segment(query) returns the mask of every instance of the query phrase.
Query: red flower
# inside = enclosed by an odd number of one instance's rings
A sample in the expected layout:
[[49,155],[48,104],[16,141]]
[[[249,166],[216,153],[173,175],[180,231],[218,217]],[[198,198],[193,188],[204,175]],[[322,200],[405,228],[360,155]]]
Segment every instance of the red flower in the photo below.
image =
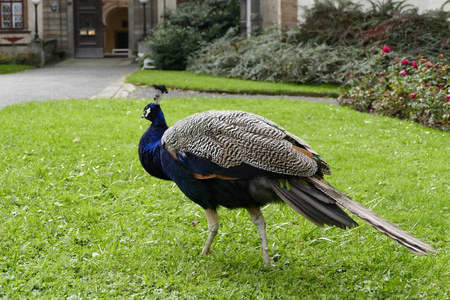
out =
[[418,94],[414,92],[414,93],[409,94],[409,98],[412,99],[416,97],[417,95]]
[[406,70],[402,70],[399,74],[403,76],[405,76],[407,74]]
[[386,46],[385,45],[382,49],[382,51],[386,53],[390,53],[391,51],[390,47]]
[[446,100],[448,102],[450,102],[450,95],[447,95]]
[[406,58],[402,60],[401,63],[404,65],[409,65],[409,62]]
[[418,68],[418,63],[416,61],[412,61],[412,63],[411,63],[413,68]]

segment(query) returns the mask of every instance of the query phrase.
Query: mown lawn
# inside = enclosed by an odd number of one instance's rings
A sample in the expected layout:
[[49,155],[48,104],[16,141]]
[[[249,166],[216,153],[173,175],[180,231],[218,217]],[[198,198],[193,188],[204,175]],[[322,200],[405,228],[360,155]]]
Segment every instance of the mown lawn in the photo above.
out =
[[287,206],[271,205],[264,207],[271,255],[277,255],[277,269],[265,268],[261,260],[258,232],[245,211],[220,209],[221,227],[212,255],[204,257],[199,255],[208,234],[206,221],[201,208],[188,200],[172,183],[151,178],[140,166],[137,155],[137,142],[149,123],[140,117],[147,100],[108,99],[35,102],[4,107],[0,114],[0,298],[13,299],[114,299],[444,299],[448,299],[450,287],[449,250],[449,185],[450,135],[407,122],[359,113],[343,107],[289,100],[205,99],[163,99],[162,107],[170,124],[195,112],[211,109],[239,109],[254,112],[270,118],[306,140],[330,163],[334,171],[329,181],[356,199],[434,246],[438,252],[429,256],[417,256],[358,220],[362,226],[348,231],[329,227],[317,228]]
[[256,94],[273,94],[296,95],[310,95],[333,96],[339,95],[339,87],[330,85],[301,85],[285,83],[278,83],[263,81],[256,81],[216,77],[209,75],[192,73],[187,71],[170,71],[148,70],[136,71],[127,78],[128,83],[143,85],[163,84],[169,87],[191,90],[196,90],[220,92]]
[[35,68],[34,67],[25,65],[4,65],[0,64],[0,75],[3,74],[17,73],[20,72],[31,69]]

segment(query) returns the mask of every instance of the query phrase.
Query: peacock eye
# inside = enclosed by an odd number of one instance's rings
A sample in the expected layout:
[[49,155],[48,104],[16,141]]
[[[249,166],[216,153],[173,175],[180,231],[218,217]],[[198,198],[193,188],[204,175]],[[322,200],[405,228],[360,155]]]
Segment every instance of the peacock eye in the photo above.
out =
[[147,118],[150,114],[151,112],[151,107],[146,107],[143,112],[143,117]]

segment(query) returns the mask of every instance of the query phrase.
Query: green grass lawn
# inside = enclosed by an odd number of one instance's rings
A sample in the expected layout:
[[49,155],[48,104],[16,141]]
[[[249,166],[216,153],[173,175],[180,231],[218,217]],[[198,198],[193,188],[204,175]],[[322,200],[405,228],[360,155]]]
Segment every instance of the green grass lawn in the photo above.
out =
[[334,174],[328,177],[330,182],[356,199],[437,248],[438,252],[429,256],[416,256],[358,219],[362,226],[346,231],[332,227],[317,228],[285,205],[272,204],[264,208],[271,255],[278,255],[275,269],[265,268],[262,263],[258,233],[246,211],[220,209],[221,229],[213,246],[214,252],[205,258],[199,255],[208,234],[207,224],[202,209],[184,196],[173,183],[152,178],[140,166],[137,154],[137,142],[149,123],[139,117],[148,100],[108,99],[35,102],[4,107],[0,114],[0,298],[11,299],[238,299],[448,299],[450,287],[449,184],[450,134],[402,121],[359,113],[345,107],[289,100],[203,99],[164,99],[161,105],[170,124],[195,112],[211,109],[240,109],[260,114],[273,120],[308,141],[332,166]]
[[21,72],[29,69],[33,69],[35,67],[24,65],[4,65],[0,64],[0,75],[3,74],[7,74]]
[[198,90],[219,92],[242,93],[254,94],[258,93],[267,94],[306,95],[337,96],[339,93],[339,87],[330,85],[319,85],[315,86],[309,85],[301,85],[285,83],[276,83],[264,81],[256,81],[237,79],[222,78],[203,74],[196,74],[185,71],[172,71],[147,70],[134,72],[127,79],[128,83],[144,85],[163,84],[169,87],[192,90]]

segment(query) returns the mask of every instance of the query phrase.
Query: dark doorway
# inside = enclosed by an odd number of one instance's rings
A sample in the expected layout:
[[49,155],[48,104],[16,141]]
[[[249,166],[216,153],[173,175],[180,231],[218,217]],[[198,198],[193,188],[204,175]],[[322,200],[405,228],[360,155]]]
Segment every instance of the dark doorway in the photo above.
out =
[[103,57],[103,37],[102,14],[102,0],[74,0],[74,15],[75,57],[84,58]]
[[122,49],[128,49],[128,31],[124,31],[126,32],[116,32],[116,37],[115,42],[116,40],[115,47],[115,48]]

